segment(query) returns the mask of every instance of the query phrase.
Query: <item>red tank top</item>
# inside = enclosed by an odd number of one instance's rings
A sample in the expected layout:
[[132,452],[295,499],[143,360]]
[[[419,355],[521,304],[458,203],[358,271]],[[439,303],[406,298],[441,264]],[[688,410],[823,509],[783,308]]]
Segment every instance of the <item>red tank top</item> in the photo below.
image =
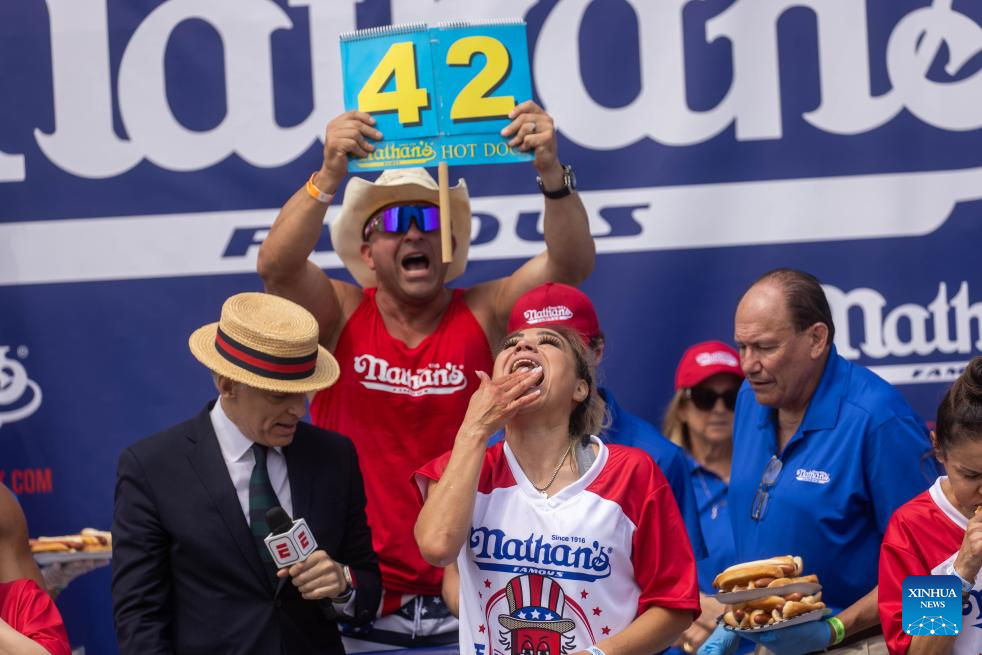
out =
[[384,589],[397,593],[432,595],[440,594],[441,570],[428,565],[422,558],[412,532],[420,506],[411,484],[414,471],[451,448],[471,395],[479,385],[475,370],[492,371],[492,357],[485,333],[465,303],[463,290],[457,289],[437,329],[413,349],[389,335],[376,305],[376,288],[365,289],[363,300],[342,329],[334,354],[342,370],[337,384],[316,394],[310,408],[313,424],[349,436],[357,447],[367,496],[367,514],[372,532],[374,547],[379,556]]

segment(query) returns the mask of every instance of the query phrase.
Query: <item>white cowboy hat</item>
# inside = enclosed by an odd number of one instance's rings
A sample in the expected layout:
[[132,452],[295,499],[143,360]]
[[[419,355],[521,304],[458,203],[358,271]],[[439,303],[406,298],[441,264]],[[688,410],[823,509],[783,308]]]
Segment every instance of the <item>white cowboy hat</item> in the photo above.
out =
[[[355,177],[348,182],[340,212],[331,225],[330,231],[333,248],[354,278],[365,288],[377,286],[376,276],[360,256],[365,223],[381,209],[396,204],[420,201],[439,206],[439,192],[437,183],[424,168],[385,169],[374,183]],[[471,235],[471,211],[466,183],[461,178],[455,186],[450,188],[451,224],[452,234],[457,242],[444,282],[448,282],[463,273],[466,267]]]
[[258,389],[282,393],[306,393],[330,387],[339,377],[339,365],[333,356],[319,344],[319,326],[313,315],[305,309],[289,300],[268,294],[250,292],[233,295],[223,303],[220,321],[200,327],[189,337],[189,346],[192,353],[200,362],[217,374]]

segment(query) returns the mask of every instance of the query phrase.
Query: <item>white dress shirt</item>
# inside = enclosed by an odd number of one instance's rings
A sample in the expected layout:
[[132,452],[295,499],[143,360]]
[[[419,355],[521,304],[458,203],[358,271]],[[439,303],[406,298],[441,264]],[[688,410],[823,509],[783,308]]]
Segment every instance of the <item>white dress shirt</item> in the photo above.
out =
[[[210,413],[210,418],[217,437],[224,461],[236,491],[246,521],[251,525],[249,506],[249,485],[255,462],[254,454],[251,448],[254,442],[246,437],[225,413],[219,398]],[[281,448],[274,447],[267,450],[267,467],[268,475],[279,504],[289,515],[293,518],[292,496],[288,478],[286,461]]]

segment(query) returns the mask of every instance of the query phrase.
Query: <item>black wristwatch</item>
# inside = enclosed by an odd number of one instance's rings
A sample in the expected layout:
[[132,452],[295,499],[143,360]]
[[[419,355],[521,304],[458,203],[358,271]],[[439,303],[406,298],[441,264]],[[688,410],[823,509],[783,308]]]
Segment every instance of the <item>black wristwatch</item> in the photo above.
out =
[[550,199],[561,199],[571,194],[576,188],[576,178],[572,166],[566,164],[563,168],[563,187],[553,191],[546,190],[543,184],[541,177],[537,176],[536,179],[538,186],[544,196]]

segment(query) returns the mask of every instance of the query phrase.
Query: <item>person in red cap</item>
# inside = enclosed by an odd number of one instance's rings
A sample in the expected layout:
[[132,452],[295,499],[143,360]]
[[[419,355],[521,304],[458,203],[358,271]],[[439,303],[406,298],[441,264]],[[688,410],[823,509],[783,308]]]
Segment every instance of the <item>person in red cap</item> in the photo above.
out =
[[715,628],[715,618],[722,613],[722,606],[706,596],[715,593],[711,583],[718,572],[735,563],[735,548],[726,500],[731,468],[734,408],[743,376],[737,351],[721,341],[706,341],[687,349],[677,367],[675,378],[675,393],[668,407],[662,426],[664,434],[689,454],[691,484],[695,492],[703,537],[707,546],[708,556],[697,563],[703,613],[683,634],[680,644],[685,652],[692,652],[702,644]]
[[[646,452],[663,472],[670,485],[685,523],[696,559],[701,560],[707,556],[701,530],[697,505],[690,474],[690,466],[684,451],[664,437],[654,425],[620,407],[609,387],[599,387],[599,392],[611,420],[599,436],[606,443],[633,446]],[[592,352],[598,368],[604,354],[605,340],[593,303],[587,295],[578,289],[561,283],[548,282],[533,289],[520,297],[513,307],[508,324],[508,333],[527,328],[561,325],[575,329]]]

